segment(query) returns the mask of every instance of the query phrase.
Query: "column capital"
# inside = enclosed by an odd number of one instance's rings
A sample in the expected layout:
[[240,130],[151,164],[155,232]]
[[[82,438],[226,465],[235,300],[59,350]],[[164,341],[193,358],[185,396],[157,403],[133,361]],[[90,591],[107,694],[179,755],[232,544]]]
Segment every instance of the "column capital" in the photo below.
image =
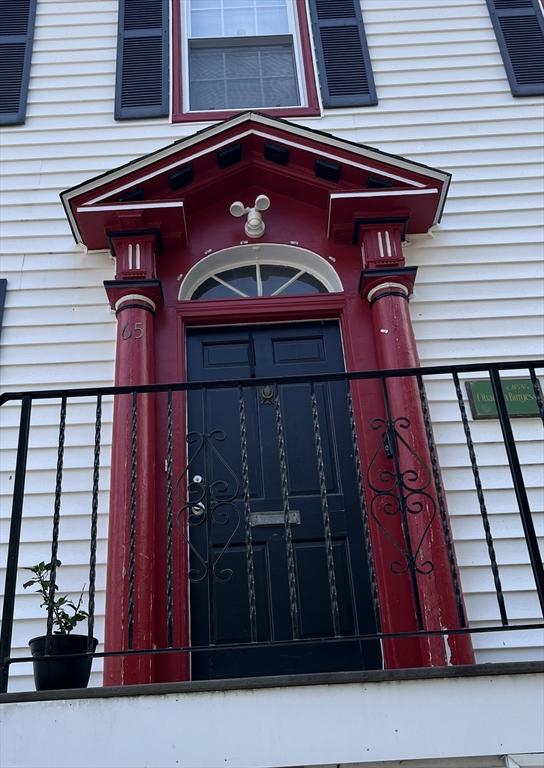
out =
[[118,314],[121,310],[131,307],[137,307],[155,313],[156,309],[163,304],[163,297],[161,283],[158,279],[149,280],[143,279],[124,279],[120,280],[112,280],[104,281],[104,286],[110,303],[110,307]]
[[108,232],[111,253],[116,259],[117,265],[115,279],[119,280],[152,279],[156,278],[156,256],[161,253],[161,245],[160,234],[157,230],[139,229],[126,231]]
[[404,267],[405,262],[402,244],[405,236],[408,220],[404,217],[379,217],[381,218],[364,219],[358,220],[357,241],[361,246],[363,265],[365,269],[379,269],[399,267]]
[[388,295],[399,296],[408,299],[412,294],[418,267],[395,267],[397,268],[373,269],[365,269],[362,271],[359,285],[359,292],[362,298],[366,299],[372,304],[378,299]]

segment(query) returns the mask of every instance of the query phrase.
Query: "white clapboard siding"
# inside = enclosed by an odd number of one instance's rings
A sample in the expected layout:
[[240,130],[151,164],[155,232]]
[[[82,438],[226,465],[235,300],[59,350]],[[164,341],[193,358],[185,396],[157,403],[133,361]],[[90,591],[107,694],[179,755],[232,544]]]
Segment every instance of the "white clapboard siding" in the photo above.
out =
[[[406,248],[407,263],[420,268],[411,309],[423,364],[533,358],[543,353],[542,153],[543,99],[511,97],[485,0],[361,0],[379,102],[375,108],[328,110],[322,119],[301,119],[300,123],[450,171],[454,175],[443,219],[431,237],[415,238]],[[106,303],[102,282],[113,277],[114,265],[107,253],[85,254],[75,246],[58,195],[63,190],[202,128],[202,123],[171,125],[167,119],[114,122],[117,0],[79,0],[75,14],[72,0],[39,0],[26,125],[4,129],[2,140],[2,272],[9,282],[0,354],[2,388],[15,390],[108,384],[113,380],[115,321]],[[469,617],[475,626],[493,625],[498,615],[480,510],[452,383],[441,380],[426,381]],[[539,616],[518,514],[497,422],[471,422],[487,505],[509,611],[518,623],[536,620]],[[89,524],[94,412],[89,402],[69,406],[62,512],[63,565],[59,579],[63,589],[75,592],[88,582],[86,544]],[[58,403],[44,402],[34,405],[20,562],[23,566],[45,557],[49,546],[58,434]],[[539,424],[533,419],[513,423],[539,537],[544,535],[544,505]],[[537,632],[477,635],[474,640],[478,661],[526,660],[542,657],[543,638]],[[11,403],[2,408],[0,518],[2,547],[7,539],[19,408]],[[111,419],[111,405],[104,403],[96,635],[102,639]],[[27,639],[44,628],[35,597],[22,592],[17,599],[13,653],[23,655]],[[14,664],[12,688],[31,688],[31,669]],[[101,663],[95,663],[92,682],[100,681]]]

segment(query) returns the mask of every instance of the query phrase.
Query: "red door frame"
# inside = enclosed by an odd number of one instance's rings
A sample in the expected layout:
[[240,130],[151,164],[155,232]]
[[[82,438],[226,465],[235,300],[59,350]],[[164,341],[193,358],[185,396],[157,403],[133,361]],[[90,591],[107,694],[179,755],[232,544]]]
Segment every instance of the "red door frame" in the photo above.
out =
[[[337,320],[340,327],[346,371],[361,370],[360,325],[363,315],[371,328],[370,313],[367,304],[357,296],[355,301],[343,292],[300,297],[183,301],[175,306],[177,360],[176,369],[176,381],[185,382],[187,377],[185,350],[187,329],[192,327],[267,324],[298,321]],[[393,574],[388,565],[397,554],[375,524],[369,522],[378,591],[380,598],[380,619],[383,632],[416,631],[416,626],[411,588],[407,578]],[[353,390],[355,416],[365,489],[369,493],[364,470],[370,463],[377,435],[368,428],[375,415],[383,415],[383,403],[379,382],[366,381],[356,385]],[[187,547],[178,540],[175,558],[175,582],[177,586],[174,602],[178,607],[174,628],[174,645],[186,646],[190,644]],[[405,638],[383,641],[384,664],[386,668],[421,666],[425,664],[418,638]],[[190,679],[190,663],[188,654],[159,656],[156,666],[156,678],[160,680]],[[185,444],[178,441],[173,461],[179,477],[186,464]],[[177,434],[186,434],[186,418],[184,398],[180,397],[177,403]],[[158,418],[158,445],[165,446],[164,418]],[[165,565],[158,557],[157,563],[159,580],[164,583],[163,572]],[[374,352],[365,366],[369,371],[377,367]],[[156,531],[157,541],[164,540],[166,530],[160,529]],[[159,610],[156,620],[164,626],[165,614]],[[180,498],[184,498],[185,488],[179,487]],[[159,453],[158,466],[162,463]]]

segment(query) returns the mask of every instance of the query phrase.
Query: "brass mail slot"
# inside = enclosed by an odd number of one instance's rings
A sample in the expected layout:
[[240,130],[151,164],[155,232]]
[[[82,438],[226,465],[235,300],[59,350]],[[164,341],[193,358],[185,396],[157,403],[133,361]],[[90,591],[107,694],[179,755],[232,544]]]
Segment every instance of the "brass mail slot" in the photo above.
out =
[[[255,513],[250,513],[250,526],[254,527],[259,526],[284,525],[284,511],[273,511],[275,512]],[[297,510],[290,510],[289,515],[289,523],[292,525],[299,525],[301,522],[301,513]]]

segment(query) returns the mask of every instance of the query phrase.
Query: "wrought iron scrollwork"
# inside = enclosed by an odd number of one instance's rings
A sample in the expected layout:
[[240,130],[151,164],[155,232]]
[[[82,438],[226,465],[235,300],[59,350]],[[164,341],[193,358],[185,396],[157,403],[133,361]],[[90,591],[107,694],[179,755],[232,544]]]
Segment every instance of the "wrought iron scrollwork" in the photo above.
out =
[[[179,496],[183,480],[187,479],[187,499],[180,505],[177,515],[179,532],[184,542],[189,548],[192,558],[192,566],[189,571],[189,580],[194,583],[203,582],[210,574],[220,582],[228,582],[233,574],[232,568],[220,567],[221,562],[241,524],[241,514],[234,500],[239,496],[240,484],[235,473],[223,456],[217,445],[227,439],[224,430],[214,430],[209,433],[189,432],[186,439],[191,458],[176,484],[176,491]],[[195,547],[187,533],[182,517],[190,528],[206,527],[207,551],[205,556]],[[230,526],[230,533],[217,556],[212,553],[211,526]],[[199,459],[204,461],[204,476],[198,475],[191,476],[193,468],[199,464]],[[219,466],[224,472],[224,478],[213,479],[214,467]]]
[[[420,456],[413,449],[403,434],[410,429],[410,421],[405,416],[392,420],[380,418],[371,420],[371,428],[376,431],[382,430],[381,439],[369,465],[368,484],[374,493],[370,505],[370,514],[388,540],[401,555],[401,559],[392,560],[389,570],[400,575],[409,572],[413,574],[428,575],[435,569],[433,563],[422,555],[423,546],[436,514],[436,504],[432,494],[432,473]],[[400,516],[404,541],[399,541],[398,537],[388,524],[389,519]],[[423,528],[417,535],[417,540],[413,541],[413,527],[409,523],[410,517],[421,517]],[[387,465],[384,469],[384,458]]]

